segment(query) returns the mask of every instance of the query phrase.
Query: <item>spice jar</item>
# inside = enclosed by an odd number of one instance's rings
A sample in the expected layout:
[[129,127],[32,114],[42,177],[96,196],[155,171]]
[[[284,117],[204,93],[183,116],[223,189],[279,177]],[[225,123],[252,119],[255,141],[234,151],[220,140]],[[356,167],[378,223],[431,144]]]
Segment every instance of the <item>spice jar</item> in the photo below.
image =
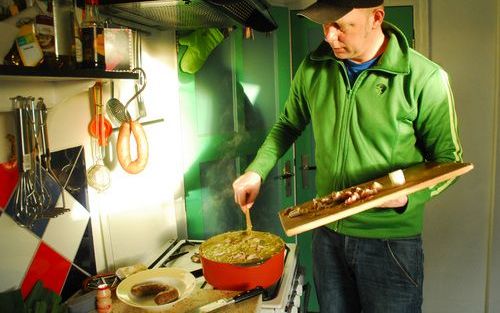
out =
[[98,286],[98,288],[96,296],[96,300],[97,312],[100,313],[107,313],[112,312],[112,306],[111,291],[108,285],[106,284],[102,284]]

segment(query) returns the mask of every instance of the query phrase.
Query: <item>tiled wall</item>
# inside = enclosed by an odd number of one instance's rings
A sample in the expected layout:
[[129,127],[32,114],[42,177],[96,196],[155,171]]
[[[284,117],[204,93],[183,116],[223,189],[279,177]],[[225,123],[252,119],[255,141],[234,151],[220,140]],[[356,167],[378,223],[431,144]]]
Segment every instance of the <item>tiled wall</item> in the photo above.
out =
[[[37,280],[42,280],[45,287],[50,289],[59,294],[66,299],[80,289],[82,281],[87,277],[96,274],[96,269],[90,215],[88,204],[86,170],[83,147],[79,146],[52,153],[52,169],[61,185],[65,186],[64,201],[68,211],[53,218],[41,218],[31,223],[18,213],[17,193],[19,184],[15,186],[3,179],[0,185],[1,194],[10,194],[10,200],[6,203],[0,203],[0,241],[2,276],[0,280],[0,291],[20,288],[25,298]],[[44,172],[44,183],[50,197],[51,206],[62,207],[61,186],[50,176]],[[17,179],[23,179],[21,174]]]

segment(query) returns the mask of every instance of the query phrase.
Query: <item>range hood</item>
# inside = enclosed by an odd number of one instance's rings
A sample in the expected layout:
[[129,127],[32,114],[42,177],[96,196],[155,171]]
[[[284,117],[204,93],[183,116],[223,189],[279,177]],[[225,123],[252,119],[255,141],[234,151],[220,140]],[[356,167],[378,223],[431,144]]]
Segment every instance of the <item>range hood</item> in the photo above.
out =
[[267,3],[261,0],[150,0],[103,0],[99,8],[101,13],[111,19],[116,23],[127,26],[132,25],[137,25],[141,28],[161,30],[173,29],[180,30],[192,30],[200,28],[215,27],[221,28],[241,25],[262,32],[271,32],[278,26],[269,12]]

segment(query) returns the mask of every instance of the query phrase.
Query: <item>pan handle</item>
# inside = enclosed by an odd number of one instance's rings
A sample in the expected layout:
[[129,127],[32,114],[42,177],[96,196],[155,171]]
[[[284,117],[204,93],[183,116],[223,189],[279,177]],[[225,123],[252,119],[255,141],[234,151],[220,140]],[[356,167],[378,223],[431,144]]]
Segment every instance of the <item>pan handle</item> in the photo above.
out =
[[236,303],[249,299],[262,293],[263,293],[264,289],[260,286],[258,286],[254,288],[243,292],[233,297],[234,302]]

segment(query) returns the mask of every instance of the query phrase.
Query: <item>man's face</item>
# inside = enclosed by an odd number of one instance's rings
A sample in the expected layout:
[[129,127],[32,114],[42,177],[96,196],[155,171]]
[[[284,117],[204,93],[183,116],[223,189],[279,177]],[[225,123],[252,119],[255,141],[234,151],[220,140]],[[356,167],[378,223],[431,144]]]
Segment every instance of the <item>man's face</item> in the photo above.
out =
[[354,9],[336,21],[322,25],[326,41],[330,44],[336,57],[340,59],[349,59],[355,62],[366,62],[365,58],[370,54],[372,46],[374,42],[374,33],[375,17],[373,9]]

